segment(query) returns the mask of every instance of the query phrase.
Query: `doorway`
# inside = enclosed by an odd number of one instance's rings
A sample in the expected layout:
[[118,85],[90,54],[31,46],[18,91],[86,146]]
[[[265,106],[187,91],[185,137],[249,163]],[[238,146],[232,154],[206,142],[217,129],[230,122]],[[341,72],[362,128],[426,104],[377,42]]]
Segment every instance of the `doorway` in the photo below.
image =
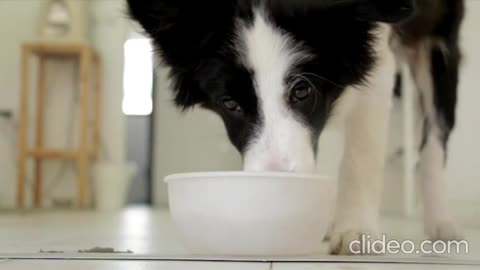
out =
[[126,117],[127,139],[127,160],[136,164],[138,170],[136,175],[133,179],[129,190],[128,199],[128,204],[143,205],[151,205],[152,201],[151,189],[152,185],[152,156],[153,142],[152,138],[153,124],[153,104],[154,80],[153,49],[148,38],[135,36],[134,38],[128,39],[125,43],[124,95],[122,109]]

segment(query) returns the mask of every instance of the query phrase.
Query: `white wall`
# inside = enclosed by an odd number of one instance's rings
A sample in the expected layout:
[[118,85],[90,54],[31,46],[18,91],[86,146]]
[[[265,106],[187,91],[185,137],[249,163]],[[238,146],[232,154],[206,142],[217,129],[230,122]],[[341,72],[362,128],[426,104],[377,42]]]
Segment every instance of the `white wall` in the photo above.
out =
[[462,36],[462,45],[464,49],[464,57],[462,67],[460,88],[459,92],[458,123],[450,144],[448,171],[448,175],[450,186],[450,198],[455,211],[464,219],[472,220],[473,222],[480,223],[480,160],[479,156],[480,148],[480,123],[479,119],[480,113],[480,90],[479,86],[480,76],[480,37],[478,28],[480,24],[480,1],[474,0],[469,0],[467,3],[467,15]]
[[[0,109],[5,110],[16,111],[18,104],[20,81],[20,44],[25,41],[31,39],[35,34],[35,27],[38,17],[37,15],[40,9],[40,1],[32,0],[19,1],[11,0],[0,1],[0,31],[2,38],[0,45]],[[14,202],[16,167],[16,161],[15,159],[17,148],[15,144],[16,133],[7,122],[2,120],[0,123],[0,207],[12,206]],[[22,22],[21,26],[18,24]]]
[[127,39],[129,28],[129,22],[126,15],[124,0],[105,0],[97,1],[90,1],[91,21],[93,24],[91,27],[92,43],[100,54],[103,60],[103,92],[104,90],[103,103],[102,136],[106,151],[108,151],[109,160],[113,162],[123,162],[126,158],[126,123],[125,117],[122,112],[123,86],[124,44]]
[[[40,1],[34,0],[25,0],[21,1],[9,0],[4,0],[0,2],[0,32],[2,36],[0,55],[0,80],[1,84],[0,91],[0,109],[15,109],[18,104],[17,100],[19,91],[20,81],[20,49],[19,44],[35,36],[35,27],[38,17],[37,15],[40,9]],[[18,26],[21,21],[22,27]]]
[[[109,160],[119,162],[125,159],[125,129],[124,117],[121,111],[121,102],[123,94],[123,44],[126,38],[127,25],[122,0],[104,0],[100,1],[90,1],[91,25],[91,34],[93,45],[101,55],[103,62],[103,92],[103,119],[102,138]],[[40,11],[40,0],[1,0],[0,5],[0,33],[2,33],[2,42],[0,42],[0,109],[8,109],[16,113],[19,101],[20,75],[20,51],[22,42],[36,39],[37,22]],[[46,146],[55,147],[75,146],[76,142],[76,129],[78,122],[77,104],[78,100],[78,89],[71,83],[77,78],[78,67],[70,60],[56,60],[48,63],[48,71],[47,82],[48,92],[46,118],[47,119]],[[4,123],[0,121],[0,208],[13,207],[16,188],[16,146],[13,138],[6,136]],[[47,161],[45,165],[45,179],[46,199],[45,204],[49,205],[53,199],[68,199],[75,198],[74,166],[70,163],[63,163],[56,161]],[[30,118],[32,123],[34,118],[33,108],[31,108]],[[29,140],[33,139],[31,131]],[[35,98],[32,94],[32,105]],[[31,172],[27,178],[31,179]]]

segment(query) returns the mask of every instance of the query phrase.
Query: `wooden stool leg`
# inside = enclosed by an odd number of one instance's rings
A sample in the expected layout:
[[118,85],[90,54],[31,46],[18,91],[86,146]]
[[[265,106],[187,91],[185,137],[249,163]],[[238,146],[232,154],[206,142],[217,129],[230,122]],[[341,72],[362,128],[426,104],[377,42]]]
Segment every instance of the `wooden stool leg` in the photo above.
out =
[[18,138],[18,155],[17,188],[17,208],[25,208],[25,176],[27,153],[27,139],[28,115],[28,102],[29,80],[29,60],[31,52],[30,47],[24,47],[22,51],[21,78],[22,82],[21,83],[20,110],[20,118]]
[[80,142],[77,161],[78,171],[78,207],[82,208],[86,206],[86,194],[88,186],[89,174],[89,158],[88,135],[89,127],[88,123],[89,117],[89,98],[90,78],[91,56],[90,50],[84,49],[81,54],[80,61],[80,77],[81,83],[80,92]]
[[102,81],[101,61],[98,55],[96,55],[95,60],[95,95],[94,128],[94,142],[93,155],[95,160],[98,159],[101,141],[100,131],[101,121],[101,102],[102,94],[101,90],[102,86]]
[[[43,149],[44,135],[44,118],[45,108],[46,86],[46,59],[40,55],[39,60],[38,89],[37,94],[37,106],[36,133],[36,149]],[[34,190],[34,204],[35,208],[40,208],[42,203],[42,157],[37,156],[35,160],[35,167]]]

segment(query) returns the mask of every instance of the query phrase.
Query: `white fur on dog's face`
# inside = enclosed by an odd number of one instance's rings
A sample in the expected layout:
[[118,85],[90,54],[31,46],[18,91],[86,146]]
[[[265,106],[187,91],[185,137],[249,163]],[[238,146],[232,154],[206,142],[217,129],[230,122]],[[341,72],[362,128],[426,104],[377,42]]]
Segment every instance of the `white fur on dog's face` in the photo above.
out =
[[371,49],[373,44],[376,25],[368,20],[360,20],[351,13],[356,9],[348,6],[338,6],[307,9],[296,5],[289,7],[277,1],[215,1],[206,5],[202,2],[193,4],[187,1],[149,1],[143,4],[131,0],[132,11],[140,20],[145,29],[152,35],[165,63],[170,66],[176,105],[183,109],[199,105],[218,114],[224,122],[230,141],[243,156],[246,171],[269,171],[314,172],[316,151],[319,137],[335,109],[337,102],[351,86],[362,84],[375,63],[375,56]]
[[288,87],[285,82],[287,77],[291,74],[296,65],[309,57],[308,51],[295,44],[291,37],[271,25],[261,13],[257,11],[252,25],[240,27],[239,32],[240,44],[244,45],[240,51],[241,61],[248,69],[252,71],[256,95],[258,100],[261,123],[257,127],[244,152],[244,169],[250,171],[281,171],[310,173],[315,171],[315,155],[312,142],[312,130],[300,120],[288,106]]

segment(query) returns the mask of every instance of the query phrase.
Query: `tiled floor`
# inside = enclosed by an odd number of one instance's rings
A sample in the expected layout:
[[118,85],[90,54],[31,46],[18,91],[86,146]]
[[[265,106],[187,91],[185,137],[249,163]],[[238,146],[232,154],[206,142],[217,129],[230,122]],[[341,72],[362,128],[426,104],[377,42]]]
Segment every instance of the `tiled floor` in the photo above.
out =
[[151,210],[143,208],[135,208],[122,212],[110,213],[79,211],[33,212],[0,214],[0,253],[37,253],[41,250],[48,251],[62,251],[71,253],[98,246],[103,247],[112,247],[120,251],[130,250],[138,254],[184,255],[188,254],[180,244],[175,236],[173,225],[171,224],[168,212],[164,210]]
[[387,270],[478,270],[480,266],[445,265],[397,264],[353,264],[343,263],[339,264],[327,263],[311,263],[307,264],[285,263],[236,263],[226,262],[216,263],[194,262],[160,262],[156,261],[152,262],[146,261],[139,262],[131,261],[54,261],[33,260],[29,261],[10,261],[4,262],[0,261],[0,269],[5,270],[53,270],[57,269],[80,270],[88,269],[91,270],[101,269],[130,270],[142,269],[143,270]]
[[437,265],[429,264],[431,265],[419,264],[376,264],[372,263],[368,264],[313,264],[285,264],[287,263],[280,264],[274,263],[272,269],[275,270],[388,270],[454,270],[470,270],[479,269],[480,266],[473,266],[451,265]]
[[59,261],[29,260],[27,261],[16,261],[0,262],[0,269],[5,270],[54,270],[58,269],[73,270],[95,270],[99,269],[128,270],[135,270],[139,269],[144,270],[241,270],[245,269],[250,270],[271,270],[271,263],[228,263],[224,262],[220,263],[190,262],[173,262],[151,261]]
[[[309,263],[265,262],[254,263],[238,262],[222,262],[198,261],[203,258],[192,258],[177,239],[167,211],[163,210],[152,210],[141,208],[134,208],[123,212],[111,213],[63,211],[49,212],[0,213],[0,269],[94,269],[137,269],[178,270],[182,269],[211,270],[232,270],[236,269],[259,270],[267,269],[282,270],[351,269],[426,269],[480,269],[480,265],[474,266],[456,266],[425,264],[391,264],[404,260],[416,261],[420,258],[406,256],[373,258],[377,263],[360,262],[361,257],[351,258],[358,263],[350,264],[342,259],[320,255],[316,258],[303,259]],[[419,225],[414,222],[389,218],[384,223],[390,239],[417,239],[421,237]],[[480,259],[480,230],[467,230],[466,233],[470,242],[470,255],[463,257],[455,257],[456,261],[466,259]],[[109,254],[100,255],[96,254],[79,254],[78,250],[90,249],[97,246],[114,248],[118,251],[132,250],[133,255]],[[66,253],[60,254],[39,253],[42,251],[61,251]],[[315,261],[333,260],[340,261],[336,263],[320,263]],[[169,261],[149,260],[153,258],[171,259]],[[195,261],[180,261],[180,258],[189,258]],[[265,261],[278,261],[273,258]],[[442,262],[432,259],[438,263]]]

